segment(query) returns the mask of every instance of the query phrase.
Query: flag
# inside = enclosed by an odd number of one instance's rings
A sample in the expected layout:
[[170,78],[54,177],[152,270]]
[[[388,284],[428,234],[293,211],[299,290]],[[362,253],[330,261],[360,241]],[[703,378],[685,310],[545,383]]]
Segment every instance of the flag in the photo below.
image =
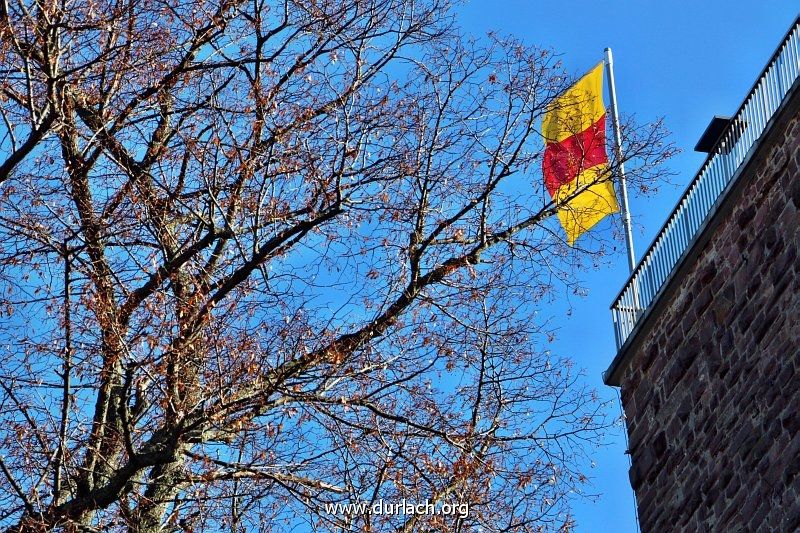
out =
[[619,208],[611,179],[606,148],[606,112],[602,97],[603,71],[603,61],[549,105],[542,122],[542,131],[546,144],[543,161],[543,172],[546,187],[558,209],[558,217],[566,232],[568,245],[572,246],[579,237],[607,215],[618,212]]

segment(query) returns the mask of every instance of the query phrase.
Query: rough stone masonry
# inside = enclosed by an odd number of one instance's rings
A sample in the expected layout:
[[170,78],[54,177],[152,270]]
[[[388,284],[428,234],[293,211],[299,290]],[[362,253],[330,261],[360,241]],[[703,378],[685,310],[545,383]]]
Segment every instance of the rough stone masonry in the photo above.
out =
[[800,259],[800,90],[797,83],[743,169],[740,176],[640,327],[618,356],[607,377],[608,384],[619,385],[626,417],[632,463],[630,479],[637,496],[641,531],[731,532],[744,531],[792,532],[800,530]]

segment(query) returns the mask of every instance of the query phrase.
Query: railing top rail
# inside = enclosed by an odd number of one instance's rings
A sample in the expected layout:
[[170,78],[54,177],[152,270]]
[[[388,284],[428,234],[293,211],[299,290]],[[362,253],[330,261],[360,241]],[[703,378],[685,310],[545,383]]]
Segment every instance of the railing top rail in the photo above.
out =
[[793,33],[800,24],[800,12],[789,28],[762,70],[735,113],[724,130],[695,175],[682,194],[671,211],[669,216],[657,233],[623,286],[614,299],[609,308],[614,309],[616,304],[641,272],[647,260],[673,220],[679,213],[681,206],[689,195],[706,169],[713,161],[719,152],[720,144],[735,125],[745,107],[756,91],[769,70],[778,58]]

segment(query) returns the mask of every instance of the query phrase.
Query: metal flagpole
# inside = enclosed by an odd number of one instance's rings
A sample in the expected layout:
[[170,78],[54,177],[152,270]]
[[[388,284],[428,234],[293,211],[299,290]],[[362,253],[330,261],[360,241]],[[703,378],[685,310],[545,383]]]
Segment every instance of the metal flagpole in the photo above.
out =
[[[621,153],[621,137],[613,71],[613,58],[611,48],[605,48],[606,64],[609,93],[611,104],[612,124],[614,132],[614,150],[618,165],[619,180],[621,193],[621,204],[623,224],[626,236],[627,252],[631,275],[634,272],[636,265],[627,192],[626,179]],[[634,309],[629,313],[623,313],[623,317],[627,316],[633,326],[638,318],[639,312],[639,304],[637,280],[633,279]],[[636,525],[637,533],[641,531],[639,521],[637,500],[635,491],[633,491],[634,511],[636,518]],[[629,465],[633,466],[626,426],[623,432],[625,440],[626,450],[629,460]],[[621,399],[618,392],[618,400],[623,419],[625,416]]]
[[618,163],[619,180],[621,193],[622,213],[621,213],[626,236],[627,252],[631,275],[634,271],[636,266],[631,223],[624,166],[621,155],[621,136],[615,88],[612,52],[610,48],[605,48],[607,73],[609,93],[611,104],[612,123],[615,141],[614,146],[615,155]]

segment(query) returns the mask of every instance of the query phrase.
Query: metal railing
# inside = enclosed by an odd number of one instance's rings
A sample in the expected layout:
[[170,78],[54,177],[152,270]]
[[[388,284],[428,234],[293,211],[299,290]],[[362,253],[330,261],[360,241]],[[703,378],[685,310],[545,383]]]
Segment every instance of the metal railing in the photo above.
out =
[[716,209],[717,201],[732,179],[748,153],[761,134],[800,74],[800,17],[798,17],[716,144],[656,237],[645,253],[611,307],[618,349],[625,343],[646,309],[651,305],[706,219]]

